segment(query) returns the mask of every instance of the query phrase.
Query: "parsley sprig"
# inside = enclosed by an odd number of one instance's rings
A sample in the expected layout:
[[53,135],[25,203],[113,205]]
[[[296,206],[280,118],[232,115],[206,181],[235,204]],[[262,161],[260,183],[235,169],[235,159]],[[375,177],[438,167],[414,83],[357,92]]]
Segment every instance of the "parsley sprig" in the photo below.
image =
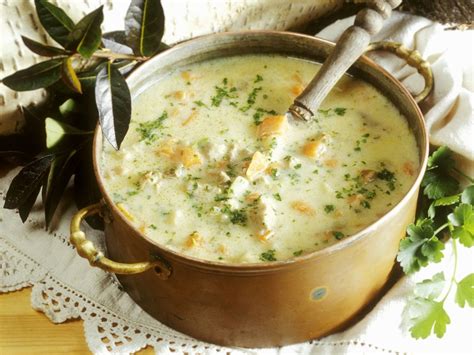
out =
[[[458,262],[458,244],[468,248],[474,246],[474,179],[455,168],[452,153],[447,147],[440,147],[430,157],[428,161],[428,169],[422,181],[423,191],[420,197],[418,216],[416,223],[407,227],[407,235],[401,242],[397,259],[406,274],[412,274],[433,262],[438,264],[444,256],[445,246],[443,242],[451,243],[453,252],[453,272],[447,280],[443,271],[430,278],[415,285],[414,293],[409,299],[405,307],[402,317],[405,324],[414,338],[426,338],[433,333],[438,337],[442,337],[451,321],[444,305],[454,287],[456,287],[455,302],[462,308],[466,305],[474,308],[474,273],[470,273],[461,280],[457,280]],[[471,184],[460,192],[460,184],[457,177],[463,177]]]

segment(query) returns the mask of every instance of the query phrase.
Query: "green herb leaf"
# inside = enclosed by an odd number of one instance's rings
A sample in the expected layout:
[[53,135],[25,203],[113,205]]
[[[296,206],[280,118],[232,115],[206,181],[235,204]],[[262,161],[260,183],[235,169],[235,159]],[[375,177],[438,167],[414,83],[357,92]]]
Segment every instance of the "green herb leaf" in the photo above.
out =
[[43,188],[44,192],[44,198],[43,202],[44,206],[46,226],[49,227],[53,216],[62,197],[70,179],[74,173],[77,165],[76,150],[72,150],[69,154],[64,154],[56,157],[52,162],[46,182]]
[[430,279],[426,279],[421,282],[416,284],[414,291],[415,295],[426,299],[435,300],[441,293],[445,285],[445,279],[444,274],[445,273],[441,272],[436,274]]
[[277,261],[276,256],[275,258],[275,253],[276,251],[274,249],[270,249],[265,252],[261,253],[260,258],[261,261]]
[[18,208],[28,202],[31,202],[32,197],[30,196],[35,192],[37,194],[45,175],[49,168],[54,157],[55,156],[51,154],[40,157],[27,165],[13,178],[8,190],[5,201],[4,208],[11,209]]
[[464,190],[461,196],[461,202],[466,204],[473,205],[474,205],[474,185],[470,185]]
[[142,56],[151,56],[155,54],[159,51],[161,40],[163,36],[165,22],[163,9],[160,0],[132,0],[125,18],[125,31],[127,40],[130,47],[134,49],[135,53]]
[[415,297],[407,303],[403,313],[404,319],[408,326],[412,336],[416,339],[422,338],[423,339],[428,337],[433,332],[440,338],[445,334],[446,326],[450,323],[450,319],[444,308],[443,302],[437,302],[432,300],[419,297]]
[[454,178],[447,174],[445,170],[440,170],[436,169],[434,170],[428,170],[425,175],[422,181],[422,185],[424,188],[424,194],[428,196],[431,199],[439,199],[447,196],[454,195],[458,191],[459,185],[458,181]]
[[451,195],[453,196],[449,196],[438,199],[434,201],[433,206],[437,207],[440,206],[448,206],[453,205],[459,202],[460,198],[460,196],[458,195]]
[[405,273],[409,274],[419,270],[422,267],[427,265],[428,261],[439,262],[443,256],[442,250],[444,249],[444,244],[434,235],[433,222],[428,219],[418,220],[416,224],[411,224],[407,229],[408,236],[401,241],[399,251],[397,258]]
[[98,73],[95,88],[95,97],[99,115],[99,119],[103,134],[112,146],[118,150],[128,130],[131,117],[131,99],[129,89],[125,80],[119,71],[110,62]]
[[46,145],[48,149],[53,147],[62,139],[64,135],[68,134],[75,135],[83,135],[92,134],[92,132],[83,131],[74,127],[63,122],[58,121],[48,117],[45,121],[46,141]]
[[474,244],[474,215],[473,206],[468,204],[463,203],[455,208],[454,212],[447,216],[454,227],[452,234],[453,238],[458,239],[464,246],[468,247],[472,247]]
[[35,5],[38,17],[41,23],[44,28],[53,39],[61,45],[66,46],[68,42],[68,36],[71,31],[74,27],[74,23],[68,15],[60,8],[52,4],[45,0],[35,0]]
[[72,66],[72,59],[73,58],[69,57],[64,59],[63,64],[61,67],[61,76],[64,83],[70,88],[74,91],[79,93],[82,94],[82,88],[81,83],[73,67]]
[[42,56],[50,57],[67,55],[69,52],[63,49],[50,46],[41,43],[24,36],[21,36],[23,43],[33,52]]
[[68,42],[67,49],[73,49],[80,53],[83,57],[88,58],[98,49],[101,43],[101,26],[103,19],[103,6],[101,6],[84,17],[74,26],[68,37]]
[[452,152],[449,148],[445,146],[440,146],[436,151],[432,153],[428,160],[428,164],[427,164],[429,168],[435,168],[439,167],[446,171],[452,169],[454,166],[455,162],[452,156]]
[[17,91],[28,91],[48,87],[60,79],[61,75],[61,71],[62,59],[58,58],[45,61],[34,65],[26,69],[18,71],[11,75],[2,79],[3,84],[4,84],[11,89]]
[[474,307],[474,273],[471,273],[461,280],[457,285],[457,289],[455,299],[456,303],[463,309],[467,301],[468,307]]

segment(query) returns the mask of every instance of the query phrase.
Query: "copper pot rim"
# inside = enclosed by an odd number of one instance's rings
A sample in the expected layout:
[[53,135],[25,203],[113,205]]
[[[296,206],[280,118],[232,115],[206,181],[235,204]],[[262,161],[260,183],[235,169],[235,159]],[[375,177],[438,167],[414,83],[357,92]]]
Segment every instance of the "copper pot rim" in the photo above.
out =
[[[418,123],[421,130],[421,143],[418,147],[420,154],[420,166],[417,176],[409,190],[405,194],[402,199],[381,217],[360,231],[328,247],[299,256],[279,261],[236,264],[200,259],[177,252],[157,242],[138,230],[136,226],[124,216],[112,200],[103,183],[99,168],[99,164],[98,149],[102,143],[102,134],[99,123],[95,128],[92,153],[94,173],[105,204],[112,211],[114,216],[120,216],[121,220],[139,236],[158,249],[174,259],[197,268],[214,272],[242,272],[246,273],[275,271],[287,267],[299,265],[328,256],[348,247],[374,232],[389,219],[395,216],[400,208],[417,192],[426,169],[429,152],[429,143],[426,125],[421,110],[411,94],[400,82],[381,66],[363,54],[356,62],[369,66],[379,71],[394,84],[399,91],[403,93],[404,98],[415,108]],[[180,42],[168,49],[158,54],[148,61],[141,65],[130,74],[126,80],[141,74],[151,62],[189,45],[204,39],[224,37],[236,35],[255,35],[282,36],[297,38],[302,38],[313,41],[318,44],[334,46],[335,43],[318,37],[287,31],[261,30],[246,30],[244,31],[233,31],[204,35]],[[274,54],[279,54],[277,49]]]

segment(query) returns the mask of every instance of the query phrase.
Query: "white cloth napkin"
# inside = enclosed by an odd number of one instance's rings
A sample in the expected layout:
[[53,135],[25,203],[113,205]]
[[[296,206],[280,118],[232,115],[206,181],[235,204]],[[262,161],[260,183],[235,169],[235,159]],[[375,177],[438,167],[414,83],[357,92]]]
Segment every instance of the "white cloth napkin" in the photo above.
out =
[[[226,354],[282,354],[286,355],[411,353],[422,354],[474,354],[474,316],[472,310],[459,309],[450,298],[445,304],[452,320],[443,339],[413,340],[400,325],[402,310],[415,281],[430,277],[440,270],[451,273],[451,253],[448,246],[444,262],[425,269],[413,277],[400,279],[365,318],[346,331],[315,341],[279,348],[254,350],[250,349],[224,348],[203,343],[169,329],[147,315],[121,290],[111,276],[87,264],[68,243],[68,224],[75,207],[68,205],[54,234],[44,232],[42,212],[38,206],[26,224],[21,225],[16,212],[0,209],[0,290],[6,292],[33,285],[32,303],[35,308],[41,310],[54,322],[62,322],[71,318],[83,318],[86,339],[92,352],[99,354],[132,352],[148,345],[153,346],[157,354]],[[433,64],[436,86],[433,103],[426,116],[433,144],[447,144],[471,163],[474,159],[472,108],[472,70],[470,62],[463,58],[472,58],[472,33],[443,32],[442,27],[422,18],[394,13],[376,39],[397,40],[417,49]],[[400,61],[388,56],[378,57],[386,67],[405,84],[416,91],[422,86],[419,78]],[[473,270],[474,250],[460,249],[459,279]],[[335,23],[317,35],[334,40],[353,20],[346,19]],[[0,192],[5,191],[15,171],[0,180]],[[463,52],[446,51],[447,47],[464,48]]]

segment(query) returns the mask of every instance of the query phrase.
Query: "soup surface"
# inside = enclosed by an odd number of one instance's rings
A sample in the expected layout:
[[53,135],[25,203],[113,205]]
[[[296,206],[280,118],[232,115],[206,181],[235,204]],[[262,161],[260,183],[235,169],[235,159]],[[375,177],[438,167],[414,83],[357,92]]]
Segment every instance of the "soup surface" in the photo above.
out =
[[399,202],[414,182],[419,166],[416,141],[405,120],[394,106],[371,85],[347,75],[341,78],[311,122],[289,120],[283,115],[294,99],[317,72],[319,65],[308,61],[280,56],[250,55],[218,59],[191,65],[162,78],[133,100],[131,126],[119,152],[104,142],[101,171],[106,187],[119,209],[143,233],[165,247],[197,258],[228,263],[241,263],[282,260],[305,254],[331,245],[359,231],[375,221]]

